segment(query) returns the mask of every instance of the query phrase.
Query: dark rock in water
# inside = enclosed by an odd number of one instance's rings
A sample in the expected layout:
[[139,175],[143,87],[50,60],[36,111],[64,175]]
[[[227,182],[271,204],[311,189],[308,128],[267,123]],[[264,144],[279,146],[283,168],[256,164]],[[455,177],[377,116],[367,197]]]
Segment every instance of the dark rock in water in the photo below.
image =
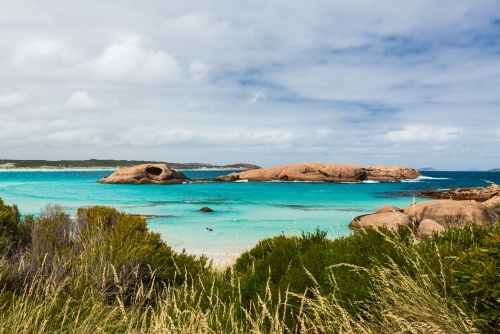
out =
[[440,191],[431,190],[419,193],[418,196],[421,197],[429,197],[439,199],[466,200],[474,200],[480,202],[486,201],[495,196],[500,195],[500,186],[493,183],[490,187],[484,188],[459,188],[450,190]]
[[213,181],[226,182],[233,182],[239,180],[239,176],[238,173],[232,173],[228,175],[226,175],[218,176],[213,179]]
[[212,212],[215,210],[210,209],[212,208],[207,207],[203,207],[201,208],[197,211],[204,212]]

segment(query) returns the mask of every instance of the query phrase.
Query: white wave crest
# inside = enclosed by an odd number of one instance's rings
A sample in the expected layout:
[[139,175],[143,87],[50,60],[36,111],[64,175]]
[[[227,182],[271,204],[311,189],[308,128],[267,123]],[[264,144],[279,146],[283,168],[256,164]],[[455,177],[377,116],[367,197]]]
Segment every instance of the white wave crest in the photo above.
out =
[[442,180],[447,180],[451,178],[441,177],[435,177],[425,176],[421,176],[416,179],[418,180],[425,179]]

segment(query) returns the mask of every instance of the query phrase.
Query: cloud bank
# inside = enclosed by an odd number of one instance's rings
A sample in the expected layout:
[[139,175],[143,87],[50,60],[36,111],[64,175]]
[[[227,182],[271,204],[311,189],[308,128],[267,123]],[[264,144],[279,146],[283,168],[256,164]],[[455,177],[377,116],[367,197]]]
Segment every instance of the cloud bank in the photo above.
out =
[[0,132],[1,158],[38,159],[74,159],[103,158],[206,162],[220,164],[244,161],[265,166],[304,161],[343,162],[365,164],[393,164],[454,170],[475,167],[486,169],[500,167],[500,139],[497,121],[500,103],[500,4],[495,0],[385,1],[315,1],[307,6],[299,2],[282,1],[242,3],[226,1],[183,2],[147,1],[138,6],[130,2],[100,1],[89,0],[76,6],[56,0],[43,3],[26,0],[6,4],[0,14]]

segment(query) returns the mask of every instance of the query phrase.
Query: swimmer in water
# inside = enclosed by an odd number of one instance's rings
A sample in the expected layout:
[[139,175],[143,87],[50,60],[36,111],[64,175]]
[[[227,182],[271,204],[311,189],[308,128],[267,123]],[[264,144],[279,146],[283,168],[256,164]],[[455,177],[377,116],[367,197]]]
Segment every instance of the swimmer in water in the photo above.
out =
[[209,231],[213,231],[213,229],[208,227],[206,229]]

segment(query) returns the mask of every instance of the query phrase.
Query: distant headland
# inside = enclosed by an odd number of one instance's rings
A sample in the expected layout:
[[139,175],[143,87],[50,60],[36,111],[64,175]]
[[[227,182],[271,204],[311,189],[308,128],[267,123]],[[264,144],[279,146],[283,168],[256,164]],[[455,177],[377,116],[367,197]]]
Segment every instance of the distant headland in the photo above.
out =
[[215,165],[204,163],[179,163],[152,161],[126,160],[108,160],[90,159],[88,160],[60,160],[56,161],[46,160],[0,160],[0,169],[118,169],[149,163],[165,163],[172,168],[177,169],[217,169],[240,170],[247,170],[261,168],[258,166],[246,163],[239,163],[227,165]]
[[419,168],[418,171],[426,171],[424,172],[433,171],[439,171],[439,170],[432,167],[426,167],[424,168]]

